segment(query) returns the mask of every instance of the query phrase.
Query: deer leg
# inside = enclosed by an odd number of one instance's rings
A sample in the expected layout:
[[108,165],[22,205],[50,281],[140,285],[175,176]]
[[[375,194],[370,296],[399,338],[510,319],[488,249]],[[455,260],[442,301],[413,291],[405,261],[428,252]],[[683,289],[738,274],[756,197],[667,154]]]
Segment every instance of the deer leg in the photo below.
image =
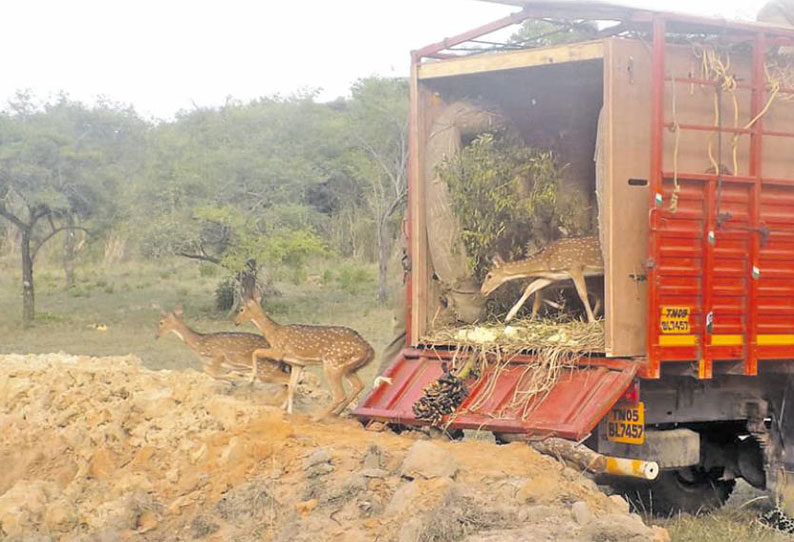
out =
[[291,366],[290,378],[287,387],[287,395],[284,402],[281,407],[282,409],[286,409],[287,413],[292,414],[293,410],[293,400],[294,394],[303,372],[303,367],[295,365]]
[[221,354],[214,357],[210,363],[205,367],[206,372],[214,379],[224,381],[234,385],[233,379],[230,377],[221,374],[219,370],[222,364],[225,359],[225,355]]
[[332,412],[336,416],[340,415],[348,405],[354,401],[364,388],[364,385],[360,378],[355,371],[344,376],[351,388],[351,392],[347,394],[344,402]]
[[602,307],[602,301],[600,297],[601,296],[594,295],[595,301],[593,309],[593,313],[595,317],[596,316],[600,315]]
[[533,293],[551,284],[553,281],[546,279],[537,279],[529,284],[525,290],[522,296],[518,301],[511,309],[505,318],[505,322],[508,322],[512,320],[526,301]]
[[541,306],[544,301],[544,297],[541,289],[535,293],[533,301],[532,310],[532,317],[533,319],[537,317]]
[[336,367],[332,367],[326,362],[324,365],[324,371],[331,388],[333,397],[331,402],[326,409],[311,419],[316,422],[322,420],[337,409],[344,403],[346,397],[342,380],[344,373],[342,369]]
[[266,358],[271,360],[274,362],[280,362],[283,358],[283,352],[272,348],[257,348],[252,353],[252,370],[250,380],[252,385],[258,376],[258,358]]
[[586,310],[588,321],[591,323],[595,321],[594,315],[589,303],[586,284],[583,273],[579,270],[575,270],[570,272],[572,278],[578,294]]

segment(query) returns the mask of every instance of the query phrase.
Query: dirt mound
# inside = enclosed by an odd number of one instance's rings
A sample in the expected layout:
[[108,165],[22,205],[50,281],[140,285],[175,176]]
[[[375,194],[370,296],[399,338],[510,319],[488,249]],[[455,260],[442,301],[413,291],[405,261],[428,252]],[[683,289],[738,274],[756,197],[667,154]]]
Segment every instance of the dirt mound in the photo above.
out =
[[[272,389],[241,387],[233,390],[196,371],[150,371],[135,357],[95,358],[54,355],[0,356],[0,505],[0,539],[84,541],[125,540],[342,540],[346,541],[539,540],[666,540],[666,531],[648,528],[579,474],[519,444],[496,447],[492,442],[420,442],[418,433],[410,437],[364,431],[355,420],[334,420],[314,425],[305,414],[286,416],[273,405],[279,402]],[[309,385],[302,395],[323,396]]]

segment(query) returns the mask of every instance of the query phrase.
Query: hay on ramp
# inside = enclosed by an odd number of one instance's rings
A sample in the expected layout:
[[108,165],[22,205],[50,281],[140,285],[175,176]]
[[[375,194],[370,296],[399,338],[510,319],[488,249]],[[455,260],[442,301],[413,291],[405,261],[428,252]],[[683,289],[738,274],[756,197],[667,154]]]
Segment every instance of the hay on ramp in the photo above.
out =
[[482,414],[521,416],[525,420],[558,382],[563,370],[576,368],[581,358],[605,351],[603,320],[590,323],[578,320],[564,322],[536,319],[523,319],[507,325],[496,323],[435,330],[423,339],[423,343],[430,346],[449,346],[455,348],[454,367],[473,362],[475,367],[469,373],[477,379],[487,378],[483,392],[467,407],[467,411],[476,412],[485,404],[491,396],[501,373],[521,354],[529,354],[529,361],[522,360],[523,371],[510,402],[501,413],[486,413]]

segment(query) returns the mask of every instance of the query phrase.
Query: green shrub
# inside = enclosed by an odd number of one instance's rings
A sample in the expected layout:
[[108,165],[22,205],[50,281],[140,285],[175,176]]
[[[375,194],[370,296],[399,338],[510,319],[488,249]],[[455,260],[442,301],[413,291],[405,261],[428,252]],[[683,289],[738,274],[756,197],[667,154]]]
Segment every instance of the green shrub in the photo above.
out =
[[237,286],[236,280],[232,277],[227,277],[218,283],[215,290],[215,308],[221,312],[227,312],[231,310],[234,305],[235,298],[235,294]]
[[338,285],[341,290],[349,294],[353,295],[357,294],[374,281],[374,277],[370,274],[368,270],[360,266],[353,264],[344,264],[339,270],[336,280]]
[[321,277],[321,283],[326,286],[330,284],[334,279],[334,275],[332,271],[330,269],[326,269],[323,273]]
[[67,320],[66,316],[60,314],[56,314],[42,311],[38,311],[35,315],[35,319],[36,323],[48,324],[53,323],[61,323]]
[[107,294],[113,294],[114,292],[114,284],[111,283],[106,286],[105,287],[103,291]]
[[78,298],[82,298],[80,297],[86,298],[90,297],[91,289],[90,285],[77,285],[67,290],[67,295],[71,297]]
[[219,269],[217,265],[212,263],[204,262],[199,265],[199,275],[202,277],[212,278],[217,276],[219,273]]
[[563,229],[567,235],[579,235],[587,232],[592,227],[588,205],[576,191],[561,189],[565,165],[559,165],[551,152],[527,147],[520,141],[497,134],[486,133],[479,136],[457,154],[445,160],[437,166],[437,173],[449,188],[452,209],[461,224],[461,239],[467,251],[470,269],[477,278],[483,278],[489,267],[491,258],[497,254],[508,260],[520,259],[528,250],[540,248],[557,237]]

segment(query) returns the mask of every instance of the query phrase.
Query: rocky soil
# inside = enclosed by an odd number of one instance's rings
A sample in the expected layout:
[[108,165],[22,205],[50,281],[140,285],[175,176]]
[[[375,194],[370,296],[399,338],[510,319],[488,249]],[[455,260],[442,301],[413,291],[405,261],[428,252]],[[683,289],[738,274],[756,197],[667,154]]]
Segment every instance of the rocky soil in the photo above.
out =
[[343,419],[312,424],[307,412],[326,399],[315,383],[304,386],[298,414],[288,416],[278,410],[274,389],[263,386],[232,388],[196,371],[150,371],[134,357],[95,358],[55,355],[0,355],[0,540],[50,541],[183,540],[227,541],[274,540],[405,541],[594,541],[668,541],[666,530],[646,527],[619,496],[608,497],[581,474],[518,443],[498,447],[491,442],[467,440],[461,442],[431,441],[420,433],[398,435],[365,431],[355,420]]

